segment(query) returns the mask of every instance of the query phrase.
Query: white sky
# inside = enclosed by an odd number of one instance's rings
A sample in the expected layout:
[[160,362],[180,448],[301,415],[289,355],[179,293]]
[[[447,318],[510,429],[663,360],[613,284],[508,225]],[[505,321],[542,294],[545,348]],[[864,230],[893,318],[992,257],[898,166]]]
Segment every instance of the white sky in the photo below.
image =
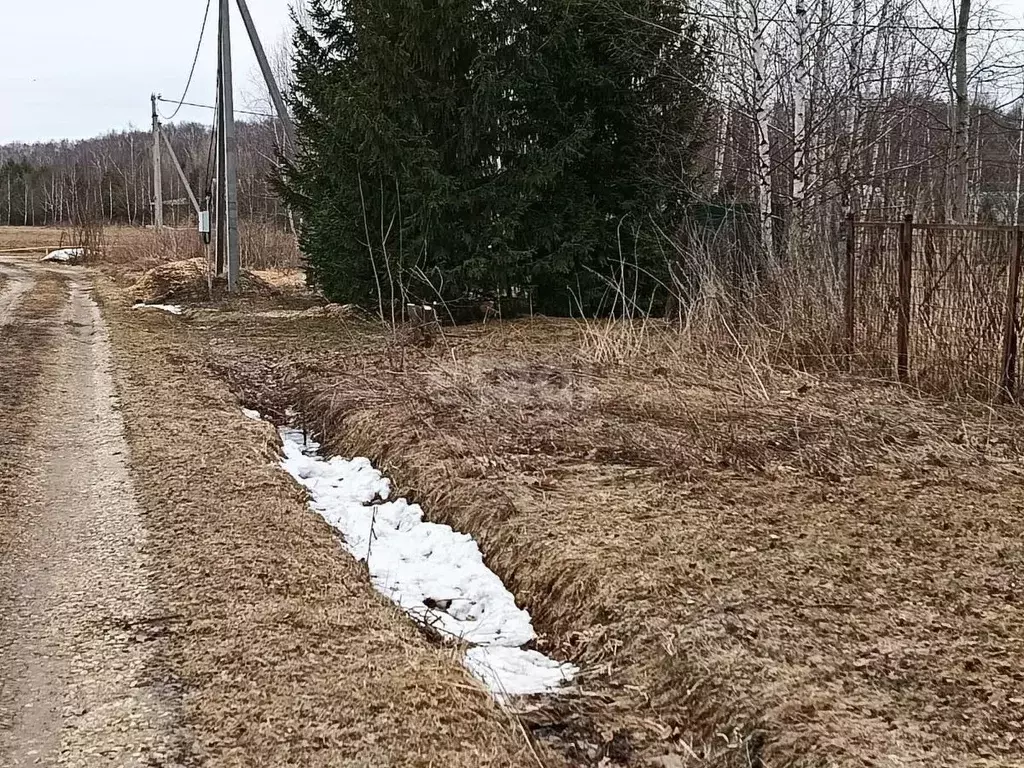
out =
[[[180,99],[198,40],[206,0],[0,0],[0,142],[86,138],[133,125],[148,129],[150,122],[150,93],[157,92],[169,99]],[[210,16],[189,100],[209,105],[215,99],[217,0],[212,0]],[[245,106],[244,93],[253,91],[251,80],[257,66],[234,0],[231,1],[236,107]],[[271,49],[286,31],[291,0],[247,0],[265,48]],[[184,107],[177,119],[211,122],[211,111]],[[170,114],[173,105],[161,105],[164,114]]]
[[[206,0],[0,0],[0,142],[85,138],[134,126],[148,129],[150,119],[149,96],[152,91],[174,100],[181,96],[197,41]],[[257,66],[233,0],[231,1],[236,107],[245,107]],[[214,99],[217,0],[212,0],[210,17],[189,100],[210,105]],[[289,0],[247,0],[266,49],[273,48],[288,27]],[[1020,26],[1024,26],[1024,0],[989,0]],[[177,119],[211,122],[211,111],[184,107]],[[164,114],[170,114],[171,106],[162,104]],[[949,0],[951,20],[954,2]]]

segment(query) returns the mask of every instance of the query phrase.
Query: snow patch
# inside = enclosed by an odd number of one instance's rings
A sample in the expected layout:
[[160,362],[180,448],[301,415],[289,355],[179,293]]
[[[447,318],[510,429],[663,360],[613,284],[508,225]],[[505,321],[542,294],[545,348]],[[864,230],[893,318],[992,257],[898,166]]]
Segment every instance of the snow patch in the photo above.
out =
[[468,649],[464,662],[467,668],[498,697],[526,695],[553,691],[572,678],[578,670],[571,665],[560,663],[538,652],[502,646],[476,646]]
[[182,307],[176,305],[154,304],[140,303],[133,305],[132,309],[137,310],[155,310],[167,312],[176,315],[181,315],[183,311]]
[[391,483],[365,458],[321,457],[318,444],[296,429],[280,428],[284,457],[280,465],[311,493],[310,507],[343,534],[345,548],[358,560],[366,562],[373,585],[416,620],[440,632],[474,645],[466,654],[464,665],[498,697],[552,692],[575,676],[577,669],[520,647],[536,638],[528,611],[520,609],[497,575],[487,568],[475,540],[447,526],[423,521],[423,508],[402,498],[391,500]]
[[61,249],[50,252],[41,260],[45,261],[67,263],[72,262],[84,256],[85,250],[80,249]]

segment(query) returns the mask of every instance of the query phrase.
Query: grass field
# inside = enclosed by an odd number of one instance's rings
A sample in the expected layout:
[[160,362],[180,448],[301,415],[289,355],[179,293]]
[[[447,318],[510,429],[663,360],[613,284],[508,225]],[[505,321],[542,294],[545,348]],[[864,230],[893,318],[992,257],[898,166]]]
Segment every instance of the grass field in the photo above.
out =
[[28,248],[37,248],[41,250],[58,247],[61,243],[62,234],[67,237],[64,230],[56,228],[32,227],[6,227],[0,226],[0,251]]
[[338,453],[366,455],[385,468],[431,517],[475,536],[489,563],[534,617],[543,650],[582,666],[581,692],[521,714],[534,736],[573,764],[759,766],[1024,765],[1024,606],[1020,598],[1024,558],[1023,413],[1016,407],[926,399],[890,383],[784,369],[736,348],[723,351],[665,328],[536,319],[462,327],[438,335],[432,342],[365,321],[274,311],[277,299],[263,297],[243,311],[235,304],[174,317],[141,314],[135,321],[143,334],[176,339],[232,387],[241,403],[281,416],[290,407]]
[[533,321],[460,328],[430,349],[408,347],[370,326],[231,316],[193,320],[192,330],[247,404],[278,412],[291,405],[341,453],[366,455],[383,464],[435,518],[476,535],[488,560],[546,632],[545,649],[584,666],[586,696],[565,710],[535,716],[539,731],[573,743],[594,740],[594,733],[620,733],[636,754],[651,757],[669,751],[714,765],[875,765],[892,755],[898,764],[960,765],[989,758],[1004,766],[1021,756],[1024,619],[1019,593],[1024,553],[1021,416],[1017,410],[918,400],[891,386],[763,370],[687,354],[668,333],[630,364],[595,364],[586,349],[593,332],[565,321]]

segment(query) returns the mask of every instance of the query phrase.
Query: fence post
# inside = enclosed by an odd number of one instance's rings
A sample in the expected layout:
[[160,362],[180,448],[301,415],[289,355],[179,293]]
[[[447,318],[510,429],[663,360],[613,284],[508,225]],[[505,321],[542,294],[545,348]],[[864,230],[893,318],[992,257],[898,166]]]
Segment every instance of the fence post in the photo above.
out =
[[897,370],[898,378],[901,383],[909,383],[909,352],[912,286],[913,214],[907,214],[900,227],[899,250],[899,309],[897,335]]
[[846,271],[846,279],[844,305],[845,317],[846,366],[848,371],[852,370],[855,351],[855,289],[856,267],[856,232],[853,214],[851,211],[847,216]]
[[1007,291],[1004,324],[1001,387],[1000,396],[1005,403],[1015,400],[1016,390],[1018,348],[1018,327],[1019,293],[1022,253],[1024,246],[1024,230],[1017,226],[1014,230],[1014,243],[1008,273]]

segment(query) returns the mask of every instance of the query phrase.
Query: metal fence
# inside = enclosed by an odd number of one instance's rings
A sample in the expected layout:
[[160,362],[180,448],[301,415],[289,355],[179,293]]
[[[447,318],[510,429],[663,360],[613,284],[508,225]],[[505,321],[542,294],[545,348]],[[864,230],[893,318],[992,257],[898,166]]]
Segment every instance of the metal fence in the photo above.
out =
[[848,221],[846,271],[845,334],[851,368],[882,376],[890,375],[919,388],[1016,399],[1018,395],[1018,342],[1020,303],[1020,277],[1024,227],[915,223],[910,215],[901,222]]

